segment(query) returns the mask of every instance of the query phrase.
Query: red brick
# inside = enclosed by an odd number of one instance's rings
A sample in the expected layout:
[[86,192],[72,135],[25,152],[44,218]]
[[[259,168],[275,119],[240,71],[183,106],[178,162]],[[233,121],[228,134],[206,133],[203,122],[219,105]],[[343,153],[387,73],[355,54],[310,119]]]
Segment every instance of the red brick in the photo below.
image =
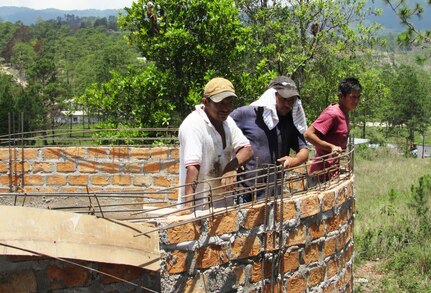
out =
[[136,186],[146,186],[144,187],[152,186],[152,177],[147,175],[135,175],[133,178],[133,184]]
[[87,149],[87,157],[90,159],[104,159],[108,158],[107,151],[108,149],[105,147],[90,147],[88,148]]
[[308,279],[309,285],[310,287],[314,287],[320,284],[324,279],[324,271],[322,267],[316,267],[318,268],[311,269],[309,273]]
[[305,226],[303,225],[301,225],[297,227],[296,226],[295,230],[289,232],[289,236],[287,240],[287,246],[291,246],[305,244],[306,238],[306,233]]
[[159,162],[147,162],[145,163],[144,164],[144,173],[159,173],[161,169],[161,163]]
[[334,255],[336,251],[336,238],[330,238],[325,241],[323,249],[323,254],[324,258]]
[[169,274],[176,274],[184,272],[188,270],[187,257],[187,252],[183,251],[179,251],[177,250],[175,251],[171,251],[166,258],[167,259],[166,272]]
[[151,149],[151,158],[154,159],[168,159],[169,157],[169,149],[165,147],[156,147]]
[[163,176],[156,176],[152,178],[155,186],[169,187],[170,186],[170,182],[168,178]]
[[237,211],[232,211],[227,213],[219,214],[217,215],[212,218],[209,218],[209,232],[208,232],[210,236],[227,234],[230,233],[237,231],[239,227],[238,226],[238,221],[237,217],[238,213]]
[[252,229],[252,228],[263,224],[265,220],[265,210],[264,205],[257,205],[248,209],[247,214],[242,225],[245,229]]
[[92,184],[95,185],[109,185],[110,183],[110,179],[111,177],[107,175],[95,175],[91,177]]
[[118,163],[110,162],[109,163],[105,162],[102,162],[98,164],[100,168],[100,171],[104,173],[104,172],[109,173],[118,173],[119,171],[119,167]]
[[336,205],[339,206],[340,206],[345,202],[346,198],[345,190],[344,188],[340,188],[339,187],[338,192],[336,195]]
[[320,212],[319,199],[317,194],[313,194],[308,196],[304,196],[300,201],[301,211],[301,218],[304,218],[312,216],[317,214]]
[[9,163],[1,162],[0,163],[0,173],[7,173],[9,169]]
[[326,220],[326,229],[327,233],[329,233],[338,230],[340,223],[339,216],[337,215],[333,215],[333,216],[327,219]]
[[142,163],[132,163],[128,162],[130,163],[125,164],[125,172],[128,173],[141,173],[142,171]]
[[307,286],[305,278],[301,275],[294,275],[290,277],[289,278],[287,282],[287,292],[292,293],[298,293],[305,292],[307,288]]
[[88,185],[88,176],[82,175],[72,175],[68,176],[69,185],[79,185],[83,186]]
[[54,265],[49,265],[47,268],[47,279],[49,283],[49,289],[51,290],[67,288],[84,287],[89,286],[91,278],[90,277],[90,271],[86,269],[75,266],[71,266],[61,267]]
[[265,247],[265,251],[268,252],[272,251],[277,250],[280,248],[279,242],[280,239],[279,232],[275,231],[267,231],[269,232],[264,232],[263,237],[264,235]]
[[322,208],[322,212],[325,212],[331,210],[335,205],[335,192],[333,191],[329,191],[324,193],[321,195]]
[[337,288],[335,287],[334,283],[332,283],[322,288],[322,293],[336,293],[335,289]]
[[235,239],[231,246],[231,258],[234,259],[240,259],[253,257],[258,255],[260,251],[261,247],[261,242],[259,238],[256,234],[245,237],[239,237]]
[[291,271],[293,270],[297,270],[299,267],[299,252],[296,250],[288,252],[287,252],[283,254],[283,257],[281,265],[282,271],[282,273],[286,273]]
[[72,172],[76,171],[76,167],[74,162],[68,161],[66,162],[58,162],[57,165],[57,172]]
[[131,281],[135,280],[139,278],[143,275],[149,273],[149,272],[141,268],[131,266],[115,264],[105,264],[101,263],[99,266],[99,270],[106,274],[101,274],[101,284],[109,284],[123,282],[115,278],[108,276],[111,275],[124,280]]
[[180,152],[179,153],[179,148],[172,148],[170,151],[170,158],[179,160]]
[[197,268],[208,268],[213,267],[219,265],[225,264],[228,260],[227,252],[219,245],[210,245],[203,248],[198,249],[196,252],[197,252],[196,263]]
[[62,158],[63,153],[61,148],[56,147],[54,148],[43,148],[43,157],[45,160],[58,159]]
[[198,239],[200,234],[200,225],[194,222],[190,222],[192,223],[187,223],[180,225],[167,229],[167,238],[170,244],[172,244],[184,242]]
[[[283,202],[283,222],[285,222],[294,219],[296,215],[296,206],[294,201],[292,200],[287,201]],[[280,212],[280,205],[277,205],[276,214],[276,221],[279,222],[281,221]]]
[[129,186],[131,183],[131,177],[128,175],[113,175],[112,178],[112,184],[115,185],[125,185]]
[[313,240],[321,237],[325,235],[325,227],[323,222],[319,221],[320,222],[313,222],[308,229],[310,235],[312,239]]
[[131,148],[129,157],[131,158],[138,159],[148,159],[151,157],[151,153],[150,149],[146,148]]
[[124,158],[128,158],[129,156],[129,149],[126,147],[112,147],[109,152],[109,157],[113,158],[111,159]]
[[179,174],[179,163],[177,162],[167,162],[163,163],[163,168],[168,174]]
[[43,177],[39,175],[27,175],[24,177],[24,181],[25,185],[39,186],[43,185]]
[[37,292],[37,283],[36,278],[33,272],[29,270],[24,271],[6,272],[0,272],[0,293],[9,293],[30,292]]
[[51,164],[47,162],[34,162],[33,165],[33,172],[35,173],[40,172],[47,173],[51,173],[52,171]]
[[84,162],[80,162],[78,166],[80,172],[83,173],[93,173],[97,172],[97,167],[98,163],[96,162],[88,162],[82,161]]
[[39,157],[38,156],[39,149],[31,148],[25,148],[24,151],[24,160],[35,160]]
[[251,272],[250,282],[254,283],[258,282],[262,280],[262,276],[264,278],[268,278],[272,273],[272,262],[270,261],[264,261],[263,268],[263,273],[262,270],[262,261],[255,261],[257,262],[253,262]]
[[317,243],[313,243],[304,249],[304,258],[303,256],[304,261],[306,264],[310,264],[316,262],[318,262],[320,258],[320,254],[319,247]]
[[82,147],[67,147],[63,149],[64,156],[66,157],[73,158],[84,158],[86,149]]
[[61,186],[65,185],[67,181],[66,180],[66,176],[64,175],[51,175],[46,177],[46,184],[49,185],[61,185]]

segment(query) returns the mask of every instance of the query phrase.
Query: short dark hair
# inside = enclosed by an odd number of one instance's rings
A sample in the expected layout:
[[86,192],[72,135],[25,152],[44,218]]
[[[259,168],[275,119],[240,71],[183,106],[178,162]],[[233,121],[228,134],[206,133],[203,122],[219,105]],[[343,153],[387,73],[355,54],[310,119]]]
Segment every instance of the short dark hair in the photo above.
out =
[[353,90],[360,91],[362,91],[362,87],[358,79],[353,77],[349,77],[341,80],[339,84],[338,91],[344,96],[348,94]]

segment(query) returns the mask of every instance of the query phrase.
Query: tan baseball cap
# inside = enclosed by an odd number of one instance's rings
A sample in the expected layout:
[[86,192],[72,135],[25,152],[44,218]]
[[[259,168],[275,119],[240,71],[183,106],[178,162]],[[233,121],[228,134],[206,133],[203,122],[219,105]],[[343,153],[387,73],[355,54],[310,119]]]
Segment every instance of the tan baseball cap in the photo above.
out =
[[214,102],[217,103],[228,97],[237,97],[233,84],[228,80],[224,78],[218,77],[211,79],[206,85],[204,91],[204,97],[209,98]]

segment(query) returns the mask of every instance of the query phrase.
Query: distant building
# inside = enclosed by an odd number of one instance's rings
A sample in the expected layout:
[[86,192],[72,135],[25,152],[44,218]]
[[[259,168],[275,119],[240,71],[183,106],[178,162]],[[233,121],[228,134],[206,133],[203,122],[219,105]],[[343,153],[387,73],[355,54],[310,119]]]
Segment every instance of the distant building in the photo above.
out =
[[55,118],[55,122],[60,124],[69,123],[73,124],[92,123],[96,123],[100,121],[99,117],[93,116],[88,116],[86,112],[82,111],[61,111],[59,115]]

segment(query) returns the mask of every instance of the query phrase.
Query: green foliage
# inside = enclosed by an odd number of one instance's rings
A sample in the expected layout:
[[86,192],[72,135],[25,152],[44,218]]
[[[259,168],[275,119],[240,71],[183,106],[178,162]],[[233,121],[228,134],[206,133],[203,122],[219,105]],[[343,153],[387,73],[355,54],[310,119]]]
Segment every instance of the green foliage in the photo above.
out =
[[158,1],[153,5],[140,0],[133,3],[131,8],[126,8],[127,14],[120,18],[120,24],[128,33],[130,42],[138,47],[142,55],[160,71],[170,75],[169,86],[160,84],[166,89],[164,98],[171,100],[183,117],[189,112],[192,106],[189,102],[196,103],[196,93],[201,93],[203,86],[208,79],[217,75],[224,76],[232,79],[237,62],[245,51],[244,41],[246,29],[240,22],[238,10],[232,0],[220,0],[216,1],[200,0],[183,1],[165,0]]
[[[384,115],[386,121],[393,127],[405,125],[406,129],[408,130],[406,138],[408,141],[408,146],[405,148],[407,152],[414,141],[415,130],[425,130],[431,123],[430,117],[427,113],[431,111],[430,102],[431,98],[429,92],[429,80],[430,76],[417,70],[416,68],[408,65],[401,65],[395,70],[387,72],[385,74],[387,84],[390,89],[390,103]],[[425,77],[419,77],[425,74]]]
[[[355,249],[357,261],[380,259],[384,260],[385,277],[378,286],[382,292],[428,292],[431,288],[429,282],[431,275],[430,225],[431,221],[430,205],[431,201],[431,176],[429,172],[429,164],[428,160],[408,159],[401,157],[387,157],[382,153],[369,160],[356,160],[355,177],[356,187],[358,191],[357,200],[357,209],[355,221]],[[411,186],[410,193],[406,187],[409,181],[417,180],[417,176],[421,176],[418,181],[418,185]],[[364,178],[369,176],[371,180]],[[379,168],[380,164],[385,167]],[[382,185],[381,181],[387,183]]]
[[152,127],[169,126],[172,120],[178,119],[178,115],[175,111],[175,104],[172,102],[178,97],[174,96],[167,98],[172,91],[174,84],[169,73],[163,73],[155,68],[152,64],[142,68],[132,69],[131,67],[127,75],[123,76],[113,71],[113,77],[110,81],[100,85],[94,84],[92,88],[88,89],[86,94],[79,98],[78,102],[86,105],[91,113],[105,118],[105,122],[110,128],[127,127]]

